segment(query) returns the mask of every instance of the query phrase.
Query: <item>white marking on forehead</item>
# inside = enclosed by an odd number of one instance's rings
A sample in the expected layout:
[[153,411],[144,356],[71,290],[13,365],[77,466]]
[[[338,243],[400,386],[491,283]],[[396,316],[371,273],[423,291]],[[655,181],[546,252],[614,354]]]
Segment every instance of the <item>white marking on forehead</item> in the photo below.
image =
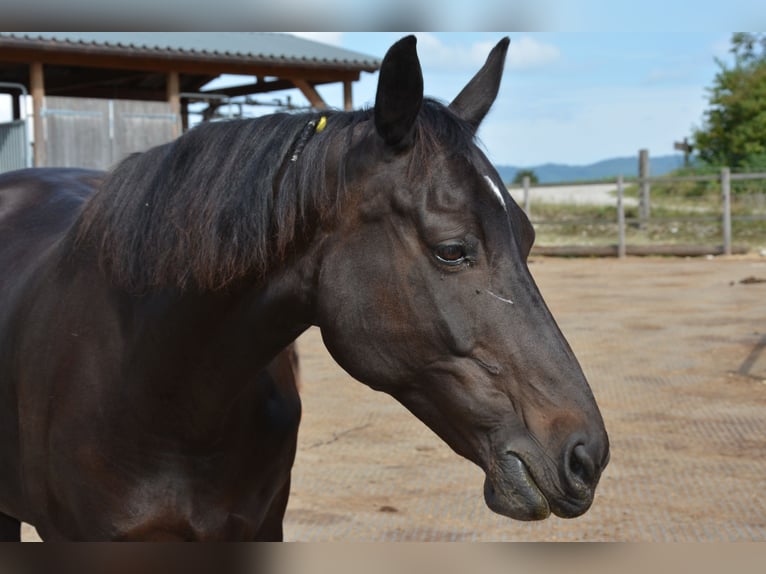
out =
[[507,211],[507,206],[504,198],[500,190],[490,176],[486,175],[484,177],[488,184],[491,189],[502,205],[503,209]]
[[493,297],[507,304],[513,305],[514,304],[512,300],[504,298],[496,294],[489,290],[486,290],[487,293]]

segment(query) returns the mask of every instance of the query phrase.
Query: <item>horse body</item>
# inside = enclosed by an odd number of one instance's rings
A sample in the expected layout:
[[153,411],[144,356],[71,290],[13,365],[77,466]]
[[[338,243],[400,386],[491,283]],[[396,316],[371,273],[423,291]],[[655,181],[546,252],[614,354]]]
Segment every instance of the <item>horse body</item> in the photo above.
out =
[[609,450],[602,419],[580,367],[546,307],[525,265],[534,231],[473,139],[475,131],[497,95],[507,41],[497,45],[483,68],[448,107],[422,97],[422,79],[412,37],[393,45],[383,62],[374,111],[328,114],[324,131],[317,133],[317,116],[280,116],[200,126],[174,142],[128,158],[109,174],[64,170],[30,170],[0,177],[0,449],[0,536],[18,537],[18,519],[33,523],[45,539],[111,539],[280,540],[300,415],[292,341],[311,324],[319,326],[330,353],[354,378],[395,397],[459,453],[485,470],[485,501],[496,512],[522,520],[579,515],[589,507]]
[[[140,297],[130,296],[104,281],[95,259],[86,252],[72,255],[70,227],[101,174],[63,170],[35,170],[0,179],[3,214],[1,235],[25,229],[25,241],[6,242],[4,266],[15,271],[3,284],[2,364],[3,464],[0,510],[36,525],[44,538],[123,539],[172,535],[193,539],[279,539],[300,414],[293,369],[285,369],[286,352],[269,365],[274,350],[253,336],[258,294],[245,298],[233,293],[198,294],[163,291]],[[39,186],[37,193],[25,193],[24,202],[11,203],[20,188],[27,190]],[[50,225],[44,213],[52,205],[57,225]],[[283,342],[271,343],[278,350],[296,336],[291,332]],[[276,519],[268,514],[274,504]],[[77,516],[89,516],[85,524]]]
[[92,174],[85,172],[63,172],[61,178],[44,178],[50,172],[42,172],[40,178],[28,177],[39,173],[34,171],[25,171],[0,176],[0,265],[3,271],[0,275],[0,377],[0,445],[2,449],[0,460],[0,511],[14,511],[15,516],[25,516],[21,466],[20,435],[18,394],[21,390],[16,386],[13,373],[20,361],[17,354],[21,336],[34,308],[29,295],[36,284],[43,283],[49,259],[44,255],[51,251],[67,230],[76,216],[79,206],[93,187],[81,178]]

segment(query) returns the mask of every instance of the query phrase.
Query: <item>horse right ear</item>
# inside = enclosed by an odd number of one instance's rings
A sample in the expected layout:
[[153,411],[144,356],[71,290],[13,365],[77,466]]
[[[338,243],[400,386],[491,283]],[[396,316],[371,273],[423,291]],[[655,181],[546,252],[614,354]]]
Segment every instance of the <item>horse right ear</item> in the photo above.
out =
[[469,82],[448,107],[466,122],[476,131],[492,105],[498,93],[501,79],[503,74],[503,68],[510,41],[509,37],[505,37],[492,49],[484,65]]
[[416,50],[416,37],[411,35],[396,42],[387,52],[381,65],[377,90],[374,112],[375,125],[377,132],[390,147],[406,147],[411,144],[414,132],[414,124],[423,102],[423,77]]

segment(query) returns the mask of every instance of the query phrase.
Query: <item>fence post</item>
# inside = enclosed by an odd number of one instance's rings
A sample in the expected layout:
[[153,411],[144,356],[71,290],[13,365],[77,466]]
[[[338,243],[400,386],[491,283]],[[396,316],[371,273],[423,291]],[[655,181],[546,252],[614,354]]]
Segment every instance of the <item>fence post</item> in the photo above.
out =
[[644,224],[650,217],[650,184],[647,178],[650,176],[649,150],[643,149],[639,151],[639,172],[640,194],[640,210],[639,214],[640,220],[640,225],[642,228]]
[[181,99],[180,94],[180,76],[178,71],[173,70],[168,73],[166,79],[166,93],[167,101],[170,105],[171,113],[175,115],[175,120],[172,129],[172,136],[174,139],[181,135],[182,131]]
[[619,175],[617,182],[617,205],[618,227],[618,258],[625,258],[626,254],[625,223],[624,198],[624,189],[623,176]]
[[34,154],[33,159],[33,163],[34,167],[43,167],[47,165],[46,156],[45,128],[44,123],[43,113],[45,105],[45,87],[44,68],[42,63],[38,61],[30,64],[30,90],[33,102],[33,125],[34,145],[33,150]]
[[722,223],[723,233],[723,251],[724,255],[731,255],[732,253],[731,205],[730,168],[724,166],[721,170],[721,187],[723,202],[723,219]]
[[529,176],[524,176],[522,182],[523,188],[523,192],[524,210],[528,218],[531,218],[531,214],[530,207],[531,203],[530,190],[530,180]]

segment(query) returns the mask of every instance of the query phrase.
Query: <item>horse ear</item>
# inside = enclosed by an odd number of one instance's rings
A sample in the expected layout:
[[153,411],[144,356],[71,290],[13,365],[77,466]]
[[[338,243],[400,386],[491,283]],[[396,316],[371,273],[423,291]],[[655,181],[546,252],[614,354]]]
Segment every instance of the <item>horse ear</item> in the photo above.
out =
[[491,107],[497,95],[502,77],[505,59],[510,41],[509,37],[504,37],[491,51],[484,65],[468,83],[449,106],[454,113],[469,123],[475,132]]
[[423,82],[422,73],[416,50],[416,37],[411,35],[396,42],[387,52],[381,64],[374,111],[375,125],[378,133],[388,145],[399,147],[407,146],[412,140],[414,123],[422,105],[423,97]]

